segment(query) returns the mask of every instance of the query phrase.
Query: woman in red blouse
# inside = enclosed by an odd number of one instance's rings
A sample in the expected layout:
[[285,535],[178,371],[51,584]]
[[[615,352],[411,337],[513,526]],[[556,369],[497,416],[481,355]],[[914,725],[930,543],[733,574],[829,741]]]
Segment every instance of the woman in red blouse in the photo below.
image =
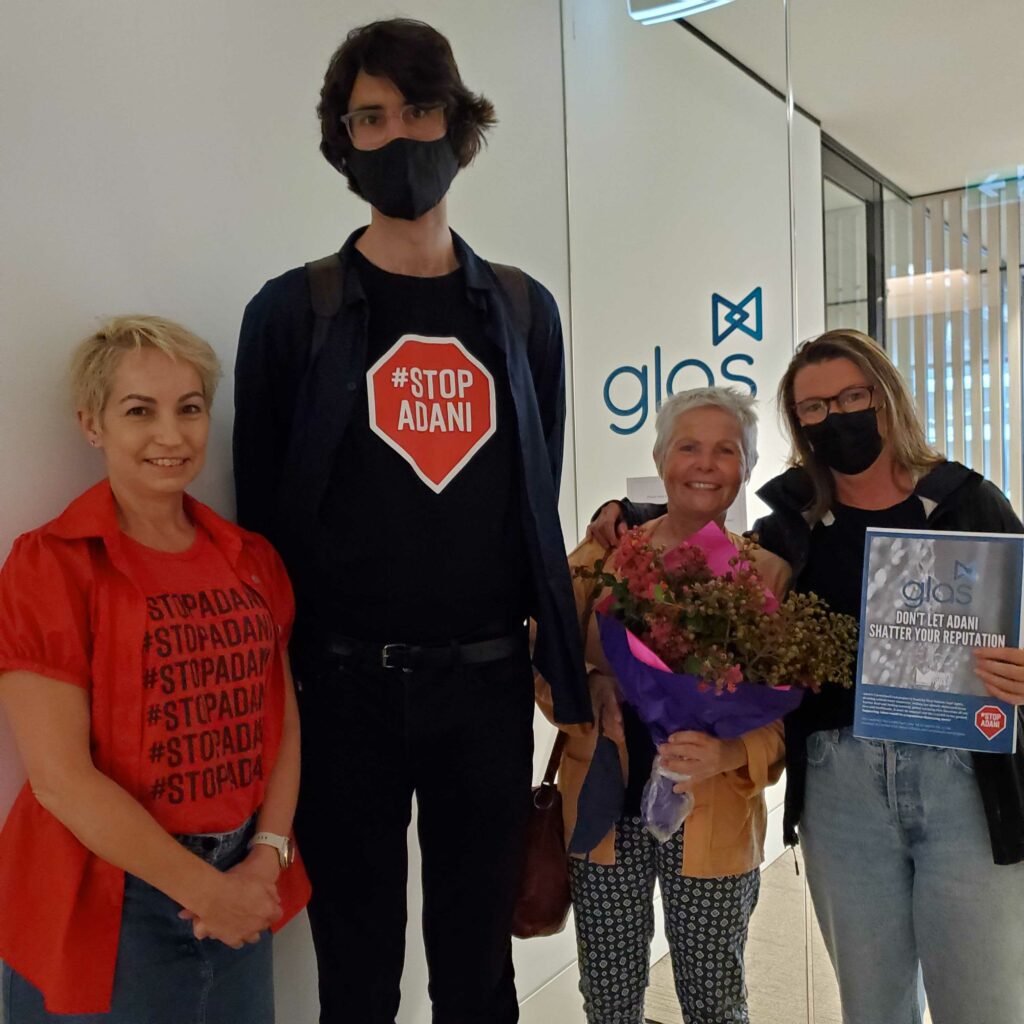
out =
[[179,325],[150,316],[114,318],[79,346],[72,366],[74,397],[84,437],[105,457],[107,477],[73,502],[57,519],[17,539],[0,575],[0,697],[29,776],[0,835],[0,948],[7,1024],[58,1022],[261,1024],[273,1021],[270,927],[283,925],[305,902],[309,887],[289,840],[299,780],[299,722],[286,654],[294,604],[284,568],[268,542],[227,522],[184,492],[203,467],[219,365],[211,346]]

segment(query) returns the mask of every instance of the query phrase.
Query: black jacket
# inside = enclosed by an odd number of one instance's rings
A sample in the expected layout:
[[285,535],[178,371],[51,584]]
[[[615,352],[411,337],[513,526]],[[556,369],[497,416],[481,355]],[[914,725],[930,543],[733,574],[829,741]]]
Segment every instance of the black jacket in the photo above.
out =
[[[1024,527],[1001,491],[979,474],[956,462],[941,463],[918,482],[915,493],[925,503],[927,529],[939,531],[967,531],[1022,534]],[[1024,860],[1024,708],[1018,707],[1018,748],[1014,755],[974,753],[972,758],[988,824],[994,863],[1011,864]],[[768,482],[756,493],[773,511],[755,523],[752,531],[762,546],[790,562],[795,580],[806,566],[810,548],[811,526],[805,515],[813,497],[809,479],[802,469],[794,468]],[[796,830],[803,802],[803,786],[806,770],[806,734],[787,723],[787,781],[783,839],[791,845],[797,842]]]
[[[949,461],[939,464],[918,482],[915,493],[925,503],[927,529],[1024,534],[1024,526],[1000,490],[976,472],[958,463]],[[1002,865],[1024,861],[1024,706],[1017,708],[1018,726],[1017,752],[1013,755],[978,753],[971,755],[987,819],[994,862]],[[802,469],[794,467],[768,482],[756,492],[772,511],[756,522],[751,530],[761,546],[785,559],[791,565],[794,580],[798,579],[808,560],[812,526],[807,513],[814,497],[810,479]],[[784,840],[789,846],[797,843],[796,829],[802,808],[806,767],[806,733],[790,719],[786,719],[787,775],[784,821]],[[624,516],[631,526],[665,512],[665,506],[633,504],[623,501]]]
[[[322,350],[310,364],[314,316],[305,268],[300,267],[266,283],[245,309],[235,367],[234,463],[238,522],[268,537],[280,551],[295,585],[297,605],[295,656],[302,663],[307,582],[319,556],[310,542],[334,460],[332,455],[343,439],[366,367],[367,303],[351,253],[361,230],[351,235],[339,253],[343,276],[343,302]],[[538,623],[534,660],[551,685],[557,719],[566,724],[591,721],[592,714],[571,581],[557,509],[564,431],[564,361],[560,321],[553,297],[537,282],[527,277],[531,313],[528,337],[519,337],[510,303],[491,267],[453,233],[456,256],[463,267],[469,300],[484,312],[486,339],[504,353],[516,416],[523,483],[520,513],[532,577],[532,614]]]

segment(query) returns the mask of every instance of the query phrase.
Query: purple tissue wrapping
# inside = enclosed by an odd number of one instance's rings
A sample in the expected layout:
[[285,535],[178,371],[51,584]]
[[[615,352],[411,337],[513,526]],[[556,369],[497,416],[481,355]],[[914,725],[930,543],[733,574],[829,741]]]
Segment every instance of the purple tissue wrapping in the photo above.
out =
[[739,683],[734,691],[718,692],[702,683],[698,676],[665,671],[638,658],[630,648],[642,644],[620,621],[598,612],[597,617],[602,648],[618,680],[623,699],[633,707],[650,732],[656,745],[665,742],[672,733],[685,730],[700,731],[721,739],[733,739],[780,718],[797,707],[804,696],[804,689],[796,686],[783,688],[745,682]]

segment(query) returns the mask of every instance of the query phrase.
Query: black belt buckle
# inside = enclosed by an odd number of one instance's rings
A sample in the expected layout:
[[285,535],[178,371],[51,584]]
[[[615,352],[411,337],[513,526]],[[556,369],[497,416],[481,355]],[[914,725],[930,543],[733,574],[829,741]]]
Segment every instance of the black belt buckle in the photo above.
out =
[[382,645],[380,659],[381,667],[385,669],[392,669],[399,668],[406,672],[411,671],[407,661],[393,661],[392,658],[406,656],[410,653],[411,649],[410,645],[399,643],[392,643]]

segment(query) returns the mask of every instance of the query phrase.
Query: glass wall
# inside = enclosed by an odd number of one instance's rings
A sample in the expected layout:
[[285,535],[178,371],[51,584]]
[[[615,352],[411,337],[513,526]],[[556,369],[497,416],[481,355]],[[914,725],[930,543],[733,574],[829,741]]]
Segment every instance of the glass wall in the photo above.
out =
[[887,279],[887,325],[900,342],[891,349],[893,357],[910,382],[931,443],[996,482],[1020,511],[1021,505],[1021,182],[1014,180],[953,190],[915,198],[908,204],[890,203],[895,224],[885,241],[900,253],[886,254],[891,276]]
[[[772,397],[797,339],[825,328],[820,130],[807,111],[793,111],[791,135],[784,87],[768,82],[764,70],[786,68],[785,8],[781,0],[741,0],[683,22],[644,26],[628,20],[624,3],[564,0],[566,115],[577,486],[580,536],[598,503],[623,494],[657,499],[660,484],[651,455],[656,411],[671,394],[687,388],[723,383],[760,399],[759,458],[743,509],[736,510],[733,529],[747,529],[764,510],[754,491],[784,468],[788,445],[779,428]],[[790,1024],[807,1016],[807,901],[791,855],[784,855],[781,831],[783,784],[767,792],[769,816],[765,874],[745,958],[753,1021]],[[658,905],[646,1019],[659,1024],[682,1022]],[[756,60],[732,52],[728,44],[733,24],[752,29]],[[582,1021],[560,1008],[532,1019]]]
[[[1021,510],[1021,351],[1022,179],[1009,179],[915,197],[900,194],[863,171],[856,171],[880,199],[877,203],[854,194],[826,176],[823,182],[827,326],[858,328],[880,340],[908,381],[930,443],[952,458],[976,469],[999,485],[1017,509]],[[872,267],[883,268],[884,315],[872,324],[870,295]],[[870,220],[879,218],[882,230],[872,233]]]

